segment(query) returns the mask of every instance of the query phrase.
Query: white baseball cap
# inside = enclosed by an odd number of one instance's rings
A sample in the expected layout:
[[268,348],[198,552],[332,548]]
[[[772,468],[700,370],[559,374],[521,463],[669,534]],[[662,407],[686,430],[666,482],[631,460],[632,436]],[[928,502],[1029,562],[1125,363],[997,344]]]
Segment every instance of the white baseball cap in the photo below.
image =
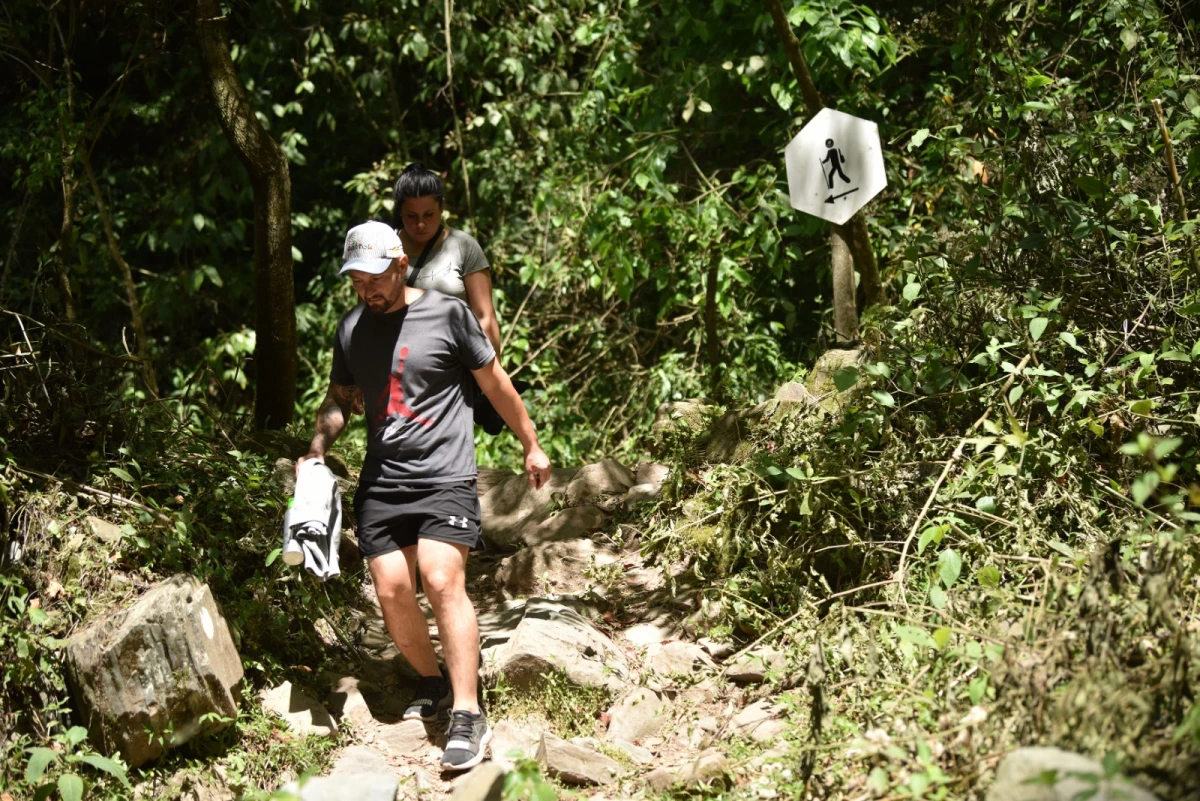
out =
[[404,255],[404,251],[399,236],[391,226],[379,221],[370,221],[351,228],[346,236],[343,255],[344,262],[339,274],[343,274],[349,271],[359,271],[371,274],[380,274],[386,271],[394,259]]

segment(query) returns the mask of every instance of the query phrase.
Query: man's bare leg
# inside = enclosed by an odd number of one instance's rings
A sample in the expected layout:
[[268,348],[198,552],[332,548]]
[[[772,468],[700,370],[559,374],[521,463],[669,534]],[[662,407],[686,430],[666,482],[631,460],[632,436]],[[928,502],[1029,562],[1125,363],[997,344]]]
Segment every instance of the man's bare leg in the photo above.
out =
[[429,539],[420,539],[417,548],[417,560],[426,594],[433,608],[454,695],[453,709],[479,713],[477,690],[479,663],[479,635],[476,614],[466,590],[466,565],[469,549],[465,546]]
[[421,676],[439,676],[440,671],[429,634],[427,621],[417,602],[416,593],[417,544],[372,558],[368,564],[388,632],[401,653]]

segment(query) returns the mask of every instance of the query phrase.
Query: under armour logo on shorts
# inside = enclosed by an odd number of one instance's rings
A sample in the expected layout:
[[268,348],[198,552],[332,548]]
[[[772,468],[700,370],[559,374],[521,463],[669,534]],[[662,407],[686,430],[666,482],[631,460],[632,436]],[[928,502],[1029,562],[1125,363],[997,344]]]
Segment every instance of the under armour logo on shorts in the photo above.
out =
[[469,525],[467,518],[460,516],[450,516],[447,521],[450,526],[463,529],[467,529]]

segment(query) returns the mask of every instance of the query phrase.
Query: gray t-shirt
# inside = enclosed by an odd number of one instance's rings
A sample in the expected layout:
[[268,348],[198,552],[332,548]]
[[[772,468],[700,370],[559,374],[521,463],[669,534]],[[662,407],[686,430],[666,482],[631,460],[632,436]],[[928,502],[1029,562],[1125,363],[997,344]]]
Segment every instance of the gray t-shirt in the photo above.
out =
[[[412,286],[428,291],[434,290],[466,301],[465,275],[489,269],[489,265],[478,242],[467,233],[451,228],[443,242],[434,247]],[[407,282],[413,266],[420,256],[419,252],[409,254],[409,266],[405,276]]]
[[477,475],[473,437],[473,393],[470,370],[479,369],[495,359],[495,351],[466,302],[435,292],[426,293],[404,308],[387,314],[374,314],[361,303],[342,318],[336,332],[330,382],[361,387],[368,427],[368,447],[360,483],[412,486],[424,486],[474,479]]

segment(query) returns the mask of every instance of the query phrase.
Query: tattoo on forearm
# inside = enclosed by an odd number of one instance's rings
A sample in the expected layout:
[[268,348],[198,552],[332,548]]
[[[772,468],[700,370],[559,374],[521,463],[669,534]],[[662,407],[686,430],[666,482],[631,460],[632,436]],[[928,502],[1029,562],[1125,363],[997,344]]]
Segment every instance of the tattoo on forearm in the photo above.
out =
[[353,403],[353,388],[344,386],[331,384],[326,396],[318,410],[313,445],[320,445],[322,451],[328,449],[344,430],[349,411]]

